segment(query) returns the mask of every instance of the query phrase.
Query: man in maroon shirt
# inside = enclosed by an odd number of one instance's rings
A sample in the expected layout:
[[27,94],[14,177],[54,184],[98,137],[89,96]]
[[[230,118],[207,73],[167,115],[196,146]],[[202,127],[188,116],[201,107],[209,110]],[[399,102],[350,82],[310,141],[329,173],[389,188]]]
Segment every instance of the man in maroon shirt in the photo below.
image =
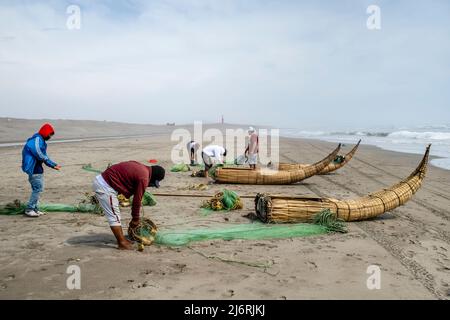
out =
[[97,198],[107,218],[113,233],[117,240],[119,249],[132,249],[132,243],[124,237],[122,229],[119,202],[117,197],[120,193],[129,199],[133,195],[132,212],[132,219],[129,225],[133,227],[138,226],[140,219],[140,211],[142,198],[147,187],[159,187],[160,181],[164,179],[165,171],[161,166],[146,166],[135,161],[128,161],[113,165],[96,177],[93,183],[93,188]]

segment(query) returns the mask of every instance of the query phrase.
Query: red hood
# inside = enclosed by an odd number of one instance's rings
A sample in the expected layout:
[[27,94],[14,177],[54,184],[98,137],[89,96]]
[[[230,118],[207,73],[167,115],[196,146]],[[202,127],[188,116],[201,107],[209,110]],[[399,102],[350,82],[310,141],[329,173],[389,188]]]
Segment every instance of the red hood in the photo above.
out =
[[54,130],[52,126],[50,124],[46,123],[40,129],[38,133],[44,138],[47,138],[49,135],[54,134]]

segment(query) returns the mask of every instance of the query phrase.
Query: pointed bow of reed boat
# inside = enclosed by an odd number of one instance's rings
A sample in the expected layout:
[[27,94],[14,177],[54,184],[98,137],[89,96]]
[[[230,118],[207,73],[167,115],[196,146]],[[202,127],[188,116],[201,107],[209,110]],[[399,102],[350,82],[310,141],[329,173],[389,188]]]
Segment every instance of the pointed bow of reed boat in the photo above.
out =
[[291,184],[296,183],[315,175],[321,172],[329,163],[335,159],[341,147],[340,143],[337,148],[330,154],[322,160],[314,164],[306,166],[300,169],[291,171],[282,171],[263,168],[255,170],[239,168],[217,168],[213,177],[217,183],[243,184],[276,185]]
[[266,194],[258,194],[255,199],[255,208],[257,216],[264,222],[271,223],[285,223],[308,222],[312,221],[317,214],[323,210],[328,209],[337,217],[345,221],[359,221],[374,218],[384,213],[392,210],[406,203],[420,188],[424,180],[427,169],[430,147],[429,145],[422,160],[417,168],[409,177],[387,189],[384,189],[361,198],[353,200],[340,200],[329,198],[307,198],[293,197],[273,196]]
[[361,140],[359,140],[357,144],[352,148],[352,150],[345,155],[343,161],[339,162],[334,161],[330,162],[328,166],[323,169],[320,173],[320,175],[328,174],[329,173],[337,170],[341,168],[347,164],[353,157],[357,150],[361,142]]
[[[335,159],[328,164],[319,174],[321,175],[329,173],[337,170],[341,168],[345,165],[352,159],[358,148],[361,142],[361,140],[359,140],[357,144],[353,147],[354,148],[343,157],[343,161],[339,162],[335,161]],[[303,168],[309,165],[305,164],[282,163],[278,163],[278,170],[285,171],[297,170],[298,169]]]

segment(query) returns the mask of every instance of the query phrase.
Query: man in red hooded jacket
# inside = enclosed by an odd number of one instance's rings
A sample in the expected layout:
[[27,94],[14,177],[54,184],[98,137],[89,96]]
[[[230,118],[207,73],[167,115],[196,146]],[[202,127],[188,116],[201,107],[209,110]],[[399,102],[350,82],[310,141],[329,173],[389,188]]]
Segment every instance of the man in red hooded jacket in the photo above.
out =
[[26,209],[25,214],[30,217],[37,217],[44,214],[38,210],[38,205],[39,199],[44,187],[43,172],[44,174],[43,164],[56,170],[60,170],[60,167],[48,157],[46,152],[47,148],[47,142],[54,134],[54,129],[50,124],[46,123],[40,128],[39,132],[34,134],[32,137],[28,139],[22,151],[22,170],[29,175],[28,179],[32,189],[32,193]]

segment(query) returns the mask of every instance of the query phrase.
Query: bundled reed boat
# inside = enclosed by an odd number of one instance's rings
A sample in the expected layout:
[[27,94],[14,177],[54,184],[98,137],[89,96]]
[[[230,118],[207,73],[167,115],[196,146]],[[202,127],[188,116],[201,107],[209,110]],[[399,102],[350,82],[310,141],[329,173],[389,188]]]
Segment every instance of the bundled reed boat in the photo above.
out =
[[[319,174],[322,175],[335,171],[341,168],[347,164],[353,157],[357,150],[361,142],[361,140],[360,139],[353,149],[344,156],[338,156],[325,167]],[[308,166],[307,164],[301,164],[283,163],[279,163],[278,166],[278,170],[286,171],[290,171],[295,170]]]
[[258,194],[255,199],[255,208],[258,218],[264,222],[269,223],[286,223],[311,222],[317,214],[325,210],[329,209],[336,218],[346,221],[359,221],[373,218],[392,210],[406,203],[417,191],[421,186],[426,174],[430,148],[429,144],[422,160],[417,168],[409,177],[393,186],[354,200],[340,200],[329,198],[317,198],[295,197],[275,196],[264,194]]
[[253,170],[249,168],[216,168],[215,172],[211,175],[214,180],[219,183],[240,184],[276,185],[293,184],[315,175],[322,171],[329,163],[335,159],[341,147],[340,143],[337,148],[330,154],[322,160],[314,164],[305,166],[305,167],[290,171],[282,171],[264,168]]

